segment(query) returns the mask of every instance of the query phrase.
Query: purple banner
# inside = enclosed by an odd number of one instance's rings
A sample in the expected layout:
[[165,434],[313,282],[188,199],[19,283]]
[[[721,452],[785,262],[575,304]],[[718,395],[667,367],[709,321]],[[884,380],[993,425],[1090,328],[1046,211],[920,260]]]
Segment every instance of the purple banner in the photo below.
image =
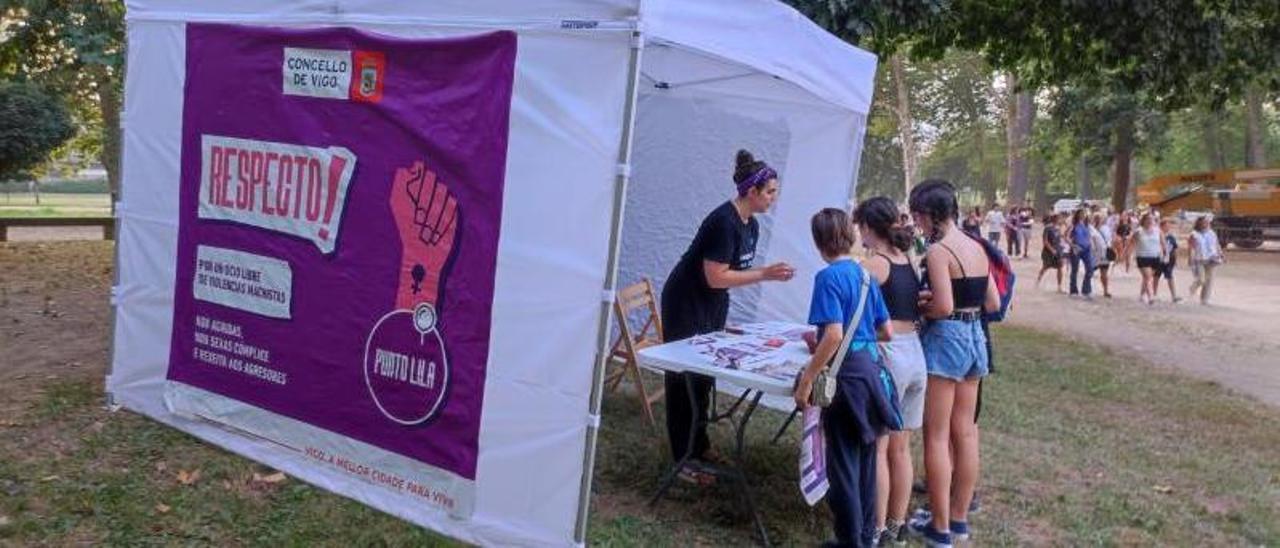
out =
[[336,433],[474,480],[487,360],[516,44],[514,33],[501,32],[456,39],[401,40],[342,28],[302,30],[189,23],[187,30],[179,226],[174,322],[168,378]]

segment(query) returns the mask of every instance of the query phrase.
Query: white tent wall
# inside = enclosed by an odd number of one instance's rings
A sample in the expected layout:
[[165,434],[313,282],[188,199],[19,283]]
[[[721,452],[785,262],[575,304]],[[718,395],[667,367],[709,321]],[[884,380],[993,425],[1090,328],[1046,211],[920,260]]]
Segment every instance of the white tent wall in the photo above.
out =
[[[324,488],[463,540],[488,545],[573,545],[585,449],[595,347],[582,335],[600,329],[600,291],[605,281],[614,188],[627,92],[631,37],[626,2],[550,3],[581,8],[564,10],[554,23],[516,7],[498,27],[517,28],[519,35],[488,368],[476,478],[475,507],[470,519],[458,519],[327,467],[316,466],[281,446],[207,422],[171,413],[164,401],[174,292],[179,162],[185,56],[185,21],[225,21],[255,25],[329,26],[359,23],[363,30],[407,37],[448,36],[486,31],[484,17],[433,25],[376,15],[406,11],[383,2],[301,2],[262,12],[259,3],[133,2],[129,3],[129,56],[126,82],[124,184],[120,213],[119,261],[113,365],[106,387],[117,403]],[[475,12],[476,2],[448,2],[422,7],[434,21]],[[559,19],[604,18],[598,28],[561,31]],[[243,413],[247,406],[223,397],[215,403]],[[289,422],[283,417],[256,410],[262,419]]]
[[[725,110],[709,100],[683,99],[660,93],[646,93],[641,96],[638,109],[633,179],[628,189],[619,284],[627,285],[647,276],[660,294],[668,274],[695,234],[703,217],[733,195],[732,173],[735,152],[740,148],[750,149],[761,158],[779,160],[771,164],[783,171],[791,136],[785,120],[766,121]],[[731,319],[740,322],[754,317],[762,285],[735,289]],[[757,256],[767,257],[772,229],[772,214],[760,215],[761,234],[757,249]]]
[[660,291],[670,270],[686,248],[703,217],[713,208],[734,196],[732,176],[735,151],[745,148],[780,171],[781,192],[773,210],[760,216],[761,234],[755,262],[756,266],[784,260],[797,268],[796,278],[786,283],[769,283],[734,289],[729,320],[743,322],[777,318],[805,322],[813,275],[825,265],[812,246],[808,218],[821,207],[846,207],[854,189],[866,115],[822,100],[806,89],[739,63],[723,61],[684,48],[661,44],[646,49],[637,120],[634,178],[628,189],[620,283],[627,284],[648,276]]

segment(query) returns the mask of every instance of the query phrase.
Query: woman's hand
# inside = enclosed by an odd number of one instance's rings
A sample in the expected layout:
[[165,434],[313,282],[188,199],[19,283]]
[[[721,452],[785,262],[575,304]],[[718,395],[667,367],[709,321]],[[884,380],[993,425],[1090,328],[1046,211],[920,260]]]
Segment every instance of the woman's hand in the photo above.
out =
[[784,262],[780,262],[769,265],[763,269],[763,276],[765,280],[774,281],[788,281],[794,276],[795,270],[792,266]]
[[927,308],[931,303],[933,299],[933,291],[926,289],[919,290],[917,304],[918,309],[923,310]]
[[812,391],[815,375],[811,375],[807,368],[802,374],[798,382],[793,395],[797,408],[801,410],[807,409],[810,405],[810,396]]

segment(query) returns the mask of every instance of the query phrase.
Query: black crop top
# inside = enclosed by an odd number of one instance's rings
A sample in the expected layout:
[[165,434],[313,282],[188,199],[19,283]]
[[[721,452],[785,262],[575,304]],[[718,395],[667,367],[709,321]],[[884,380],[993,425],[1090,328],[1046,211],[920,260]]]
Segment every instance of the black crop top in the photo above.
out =
[[920,282],[914,269],[910,264],[894,264],[887,255],[881,254],[889,264],[890,270],[886,279],[881,285],[882,293],[889,313],[890,319],[911,322],[915,322],[919,316],[917,305],[920,287]]
[[989,281],[988,276],[974,277],[968,277],[961,260],[947,245],[938,243],[955,257],[964,277],[950,279],[954,310],[981,309],[985,302]]

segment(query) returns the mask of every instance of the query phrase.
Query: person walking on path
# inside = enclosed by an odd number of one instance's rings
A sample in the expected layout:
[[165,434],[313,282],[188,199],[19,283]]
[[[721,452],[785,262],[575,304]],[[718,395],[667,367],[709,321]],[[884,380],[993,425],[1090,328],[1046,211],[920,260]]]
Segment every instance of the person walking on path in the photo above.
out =
[[1025,259],[1029,257],[1029,250],[1032,231],[1034,227],[1034,220],[1035,210],[1029,207],[1025,207],[1021,209],[1019,216],[1019,233],[1022,243],[1022,258]]
[[1158,289],[1161,275],[1166,279],[1172,303],[1178,303],[1183,300],[1177,294],[1174,276],[1178,248],[1176,235],[1174,234],[1173,223],[1171,219],[1162,219],[1160,223],[1162,242],[1162,255],[1164,259],[1161,268],[1156,273],[1156,279],[1153,297]]
[[1063,241],[1058,214],[1048,214],[1044,219],[1044,226],[1042,238],[1042,267],[1037,277],[1036,284],[1038,288],[1047,270],[1052,270],[1056,271],[1057,293],[1063,293],[1063,262],[1064,258],[1062,252]]
[[1130,271],[1131,259],[1133,248],[1133,227],[1132,216],[1130,212],[1126,211],[1120,215],[1116,225],[1114,242],[1117,258],[1116,260],[1124,262],[1126,275]]
[[990,208],[985,217],[984,222],[988,240],[994,245],[998,247],[1000,242],[1000,234],[1004,231],[1005,217],[997,203]]
[[1090,231],[1091,249],[1100,250],[1092,254],[1094,262],[1094,268],[1099,274],[1099,279],[1103,289],[1104,298],[1111,298],[1112,296],[1109,290],[1109,270],[1114,256],[1111,248],[1109,235],[1103,215],[1099,213],[1094,215]]
[[1189,260],[1194,279],[1188,293],[1194,297],[1199,290],[1199,298],[1202,305],[1208,305],[1212,293],[1214,272],[1218,266],[1224,263],[1224,255],[1217,236],[1211,227],[1208,218],[1204,216],[1197,218],[1193,226],[1193,230],[1188,240]]
[[1163,255],[1164,249],[1160,232],[1155,226],[1153,218],[1150,213],[1144,213],[1140,219],[1139,226],[1134,235],[1134,253],[1141,277],[1140,301],[1149,305],[1154,303],[1156,281],[1156,271],[1163,268],[1165,260]]
[[962,222],[962,228],[965,232],[980,238],[982,237],[982,216],[979,207],[974,207],[971,211],[969,215],[966,216]]
[[1006,248],[1006,255],[1011,258],[1015,258],[1021,255],[1021,248],[1022,242],[1020,234],[1020,219],[1018,209],[1014,207],[1010,207],[1006,217],[1004,230],[1007,239]]
[[[1072,217],[1072,225],[1069,240],[1071,248],[1071,265],[1069,290],[1070,296],[1081,295],[1087,299],[1092,299],[1092,288],[1093,262],[1091,236],[1085,209],[1077,209]],[[1083,269],[1083,282],[1078,284],[1078,276]]]

